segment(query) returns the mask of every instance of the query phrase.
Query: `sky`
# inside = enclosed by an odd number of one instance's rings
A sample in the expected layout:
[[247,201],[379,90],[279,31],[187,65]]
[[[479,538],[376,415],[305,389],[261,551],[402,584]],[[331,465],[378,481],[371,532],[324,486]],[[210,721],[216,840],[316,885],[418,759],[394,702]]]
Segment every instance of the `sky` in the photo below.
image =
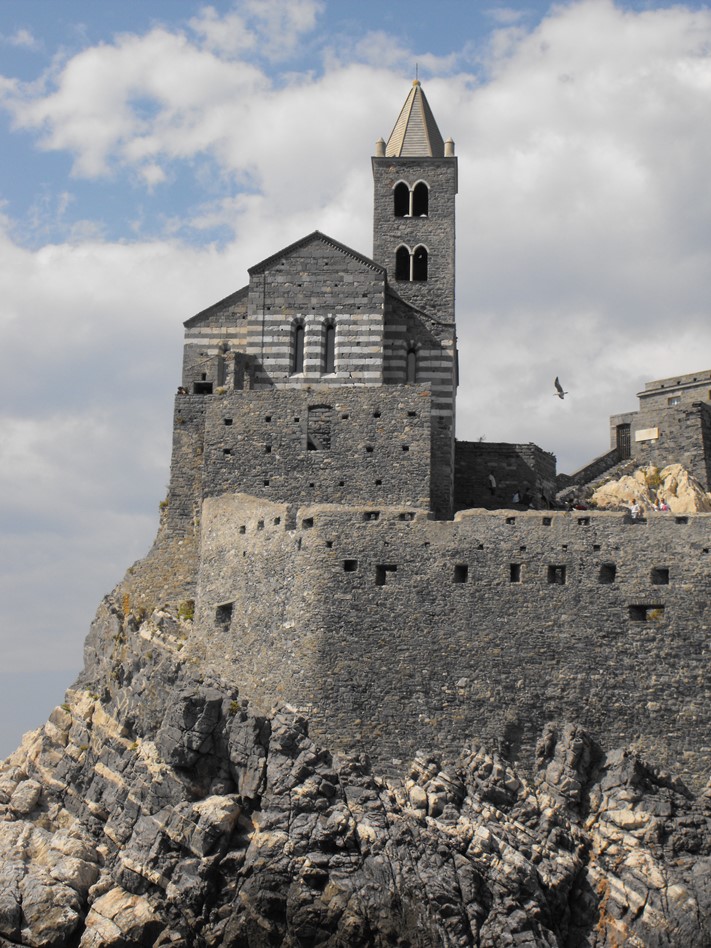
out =
[[[246,268],[316,228],[367,255],[372,251],[370,158],[377,138],[388,136],[417,71],[444,138],[453,137],[459,159],[457,311],[461,369],[457,430],[459,439],[536,443],[557,455],[559,471],[570,472],[608,449],[608,415],[635,409],[644,381],[711,368],[711,11],[707,5],[591,0],[561,4],[406,0],[238,0],[205,4],[191,0],[103,3],[91,0],[1,0],[0,16],[0,757],[14,749],[22,732],[41,723],[80,669],[83,640],[98,602],[151,545],[169,476],[172,401],[180,376],[182,321],[247,283]],[[551,395],[556,374],[570,393],[563,402]]]

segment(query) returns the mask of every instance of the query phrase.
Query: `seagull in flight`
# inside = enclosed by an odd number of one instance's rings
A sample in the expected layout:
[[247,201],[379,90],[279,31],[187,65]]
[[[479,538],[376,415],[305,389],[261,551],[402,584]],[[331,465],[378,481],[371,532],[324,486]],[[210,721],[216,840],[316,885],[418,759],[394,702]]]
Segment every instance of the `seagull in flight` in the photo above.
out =
[[562,400],[564,399],[564,396],[569,392],[564,391],[563,387],[560,382],[558,377],[556,377],[554,383],[556,391],[554,394]]

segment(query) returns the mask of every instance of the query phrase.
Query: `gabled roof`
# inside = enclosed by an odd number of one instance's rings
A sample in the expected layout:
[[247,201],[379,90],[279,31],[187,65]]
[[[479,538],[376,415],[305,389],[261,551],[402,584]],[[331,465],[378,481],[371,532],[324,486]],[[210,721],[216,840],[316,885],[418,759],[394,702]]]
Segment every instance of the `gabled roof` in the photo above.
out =
[[184,327],[189,327],[229,306],[233,305],[248,295],[249,286],[247,285],[238,290],[194,315],[183,323]]
[[386,157],[444,157],[444,142],[424,93],[419,80],[415,80],[386,145],[385,153]]
[[317,230],[313,232],[258,263],[248,269],[250,276],[261,273],[270,268],[276,261],[313,242],[319,240],[360,262],[365,266],[379,273],[385,274],[385,268],[376,263],[371,259],[355,251]]

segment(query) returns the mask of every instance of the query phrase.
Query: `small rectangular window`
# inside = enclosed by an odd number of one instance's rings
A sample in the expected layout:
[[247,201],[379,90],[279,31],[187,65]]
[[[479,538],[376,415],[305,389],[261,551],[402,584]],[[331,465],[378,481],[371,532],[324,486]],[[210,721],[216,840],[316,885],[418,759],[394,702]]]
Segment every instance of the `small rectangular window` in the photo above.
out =
[[264,529],[264,520],[259,520],[257,523],[257,530],[260,531]]
[[402,445],[402,451],[405,453],[409,452],[410,448],[409,445]]
[[552,518],[550,517],[543,517],[542,520],[542,525],[545,526],[551,526],[552,522]]
[[509,517],[507,518],[506,519],[506,524],[509,525],[513,525],[517,522],[515,517]]
[[673,397],[669,397],[667,401],[669,406],[676,406],[680,404],[681,402],[681,397],[679,396],[671,396]]
[[224,425],[227,426],[232,426],[233,422],[233,418],[224,418]]
[[229,602],[218,605],[215,612],[215,622],[217,626],[221,626],[225,629],[229,628],[232,620],[234,602]]
[[521,564],[517,563],[510,563],[510,583],[521,583]]
[[466,583],[468,580],[468,564],[456,564],[454,567],[453,583]]
[[566,582],[566,566],[562,565],[549,565],[547,575],[549,584],[553,584],[564,585]]
[[629,605],[628,609],[629,613],[629,620],[639,622],[646,622],[661,621],[664,616],[664,605]]
[[270,444],[266,444],[268,445],[265,445],[265,453],[269,454],[272,453],[272,447]]
[[375,586],[384,586],[388,581],[388,574],[393,574],[397,572],[397,566],[388,564],[378,564],[376,567],[376,571]]
[[415,513],[411,511],[403,512],[398,515],[398,519],[401,521],[413,521],[415,518]]
[[246,527],[245,525],[241,525],[239,528],[239,533],[241,534],[245,534],[246,532]]
[[600,565],[599,578],[599,584],[611,584],[615,582],[616,574],[616,564],[612,563],[604,563]]
[[590,524],[590,517],[585,516],[587,517],[579,517],[577,521],[578,525],[585,526],[591,525]]
[[363,521],[376,521],[379,519],[380,513],[379,511],[368,511],[363,513]]
[[228,456],[232,455],[232,450],[229,448],[224,448],[223,450],[223,454],[226,456]]
[[651,573],[651,584],[656,585],[669,585],[669,568],[658,568],[652,568]]
[[689,521],[687,516],[677,516],[674,521],[678,524],[688,524]]
[[344,572],[353,572],[357,571],[358,565],[358,561],[354,559],[347,559],[343,561],[343,566]]
[[312,517],[302,519],[302,529],[308,529],[313,528],[314,524],[314,518]]

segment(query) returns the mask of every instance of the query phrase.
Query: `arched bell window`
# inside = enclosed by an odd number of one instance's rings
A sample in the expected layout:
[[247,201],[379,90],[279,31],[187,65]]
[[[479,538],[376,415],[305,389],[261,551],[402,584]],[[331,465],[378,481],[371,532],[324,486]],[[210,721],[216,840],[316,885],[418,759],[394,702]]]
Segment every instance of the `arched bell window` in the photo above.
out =
[[292,332],[291,361],[291,374],[296,374],[303,373],[304,369],[304,326],[302,322],[298,322],[293,325]]
[[412,188],[406,183],[401,181],[393,189],[394,217],[428,217],[429,203],[429,186],[424,182],[420,181]]
[[400,246],[396,252],[396,272],[395,274],[396,280],[409,281],[411,277],[411,257],[409,249],[405,246]]
[[425,247],[421,245],[415,248],[412,257],[412,275],[411,279],[414,281],[427,281],[428,277],[428,253]]
[[423,182],[418,182],[415,186],[412,192],[412,216],[417,217],[423,217],[428,215],[429,189],[427,185]]
[[410,216],[410,190],[407,184],[400,182],[394,187],[394,215],[398,217]]

